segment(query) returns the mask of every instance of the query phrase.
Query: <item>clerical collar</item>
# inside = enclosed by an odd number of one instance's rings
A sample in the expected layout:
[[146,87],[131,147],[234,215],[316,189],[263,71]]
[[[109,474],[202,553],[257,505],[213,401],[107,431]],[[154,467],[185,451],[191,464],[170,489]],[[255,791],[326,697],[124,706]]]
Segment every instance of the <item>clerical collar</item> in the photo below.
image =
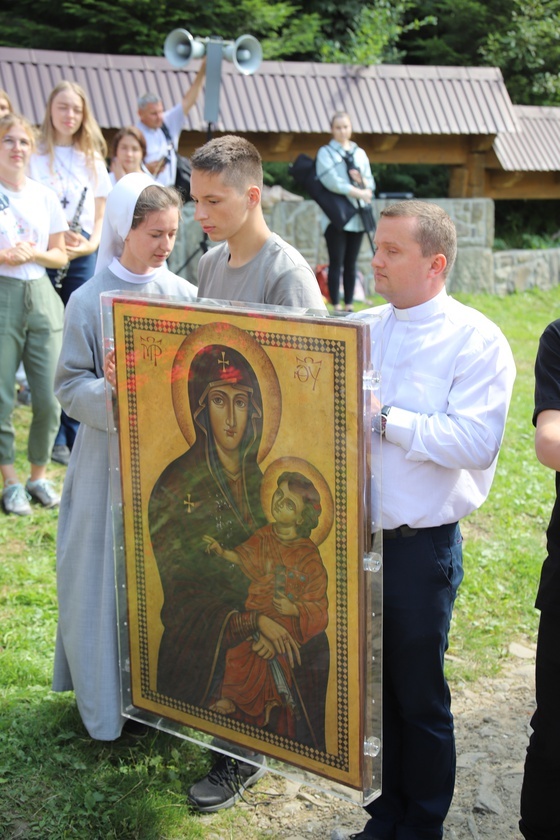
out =
[[393,306],[393,313],[396,319],[400,321],[418,321],[423,320],[440,311],[445,307],[448,295],[444,287],[435,297],[426,302],[407,309],[398,309]]

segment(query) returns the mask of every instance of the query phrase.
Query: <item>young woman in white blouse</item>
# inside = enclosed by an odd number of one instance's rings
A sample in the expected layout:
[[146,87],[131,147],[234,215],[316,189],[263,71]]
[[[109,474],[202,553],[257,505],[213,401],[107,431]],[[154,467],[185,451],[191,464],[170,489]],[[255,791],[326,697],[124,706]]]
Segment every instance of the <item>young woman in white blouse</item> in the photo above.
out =
[[[5,512],[20,515],[31,514],[30,498],[49,508],[58,504],[60,498],[46,475],[51,449],[59,424],[60,408],[54,394],[54,373],[61,346],[63,319],[63,306],[46,273],[46,269],[60,269],[67,261],[64,237],[67,225],[59,203],[52,191],[26,177],[27,165],[34,147],[34,130],[26,119],[16,114],[9,114],[0,120],[0,461],[0,470],[3,480],[2,504]],[[32,394],[32,419],[28,442],[28,458],[30,462],[30,475],[25,487],[18,477],[15,467],[14,431],[11,420],[14,404],[15,373],[23,360]]]
[[[111,185],[105,163],[107,148],[99,127],[93,116],[85,91],[75,82],[62,81],[52,91],[48,99],[37,153],[32,156],[30,163],[30,177],[55,190],[70,229],[65,236],[69,264],[61,272],[49,271],[49,275],[65,306],[71,294],[94,274],[96,259],[106,201]],[[61,425],[53,450],[53,459],[67,465],[77,430],[77,423],[63,413]]]

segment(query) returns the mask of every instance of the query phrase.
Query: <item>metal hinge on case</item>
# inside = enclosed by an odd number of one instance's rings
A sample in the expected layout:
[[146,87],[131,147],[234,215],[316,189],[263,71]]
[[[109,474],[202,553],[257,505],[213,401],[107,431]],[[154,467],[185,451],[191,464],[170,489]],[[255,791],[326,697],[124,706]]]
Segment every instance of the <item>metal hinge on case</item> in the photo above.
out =
[[379,572],[381,568],[382,564],[382,556],[377,552],[374,551],[364,554],[363,561],[365,571],[374,572]]

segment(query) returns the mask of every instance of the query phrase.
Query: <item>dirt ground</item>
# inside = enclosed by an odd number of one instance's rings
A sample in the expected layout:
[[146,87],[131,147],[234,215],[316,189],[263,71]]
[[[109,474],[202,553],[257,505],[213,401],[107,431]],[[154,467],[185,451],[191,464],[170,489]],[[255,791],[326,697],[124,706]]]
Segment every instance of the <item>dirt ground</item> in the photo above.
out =
[[[534,701],[534,650],[515,643],[510,646],[509,657],[499,677],[453,690],[453,709],[456,726],[457,752],[457,780],[454,800],[445,825],[444,840],[522,840],[517,827],[519,802],[525,752]],[[365,821],[361,808],[308,787],[268,774],[246,794],[247,802],[239,802],[235,807],[244,810],[248,826],[275,840],[346,840],[350,833],[362,830]],[[212,831],[211,818],[207,818],[209,840],[224,840]]]

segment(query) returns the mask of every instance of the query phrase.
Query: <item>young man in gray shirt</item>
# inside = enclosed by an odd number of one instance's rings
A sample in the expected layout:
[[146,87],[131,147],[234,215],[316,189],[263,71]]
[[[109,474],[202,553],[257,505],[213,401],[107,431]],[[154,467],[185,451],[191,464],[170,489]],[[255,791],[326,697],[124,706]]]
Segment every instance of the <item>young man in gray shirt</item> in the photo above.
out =
[[[198,266],[198,298],[289,306],[317,310],[320,315],[327,312],[314,272],[298,251],[270,230],[264,218],[261,203],[263,180],[262,160],[256,147],[242,137],[227,135],[208,142],[196,151],[192,158],[191,197],[195,205],[195,218],[211,241],[221,243],[202,256]],[[191,786],[188,792],[188,804],[202,812],[213,812],[233,805],[244,789],[253,784],[266,773],[264,756],[247,752],[250,763],[219,754],[214,766],[206,776]],[[226,749],[231,746],[222,742],[221,747]]]
[[270,230],[264,218],[261,203],[263,177],[261,156],[253,144],[241,137],[227,135],[210,141],[196,151],[192,158],[191,196],[195,206],[195,217],[210,240],[221,244],[209,250],[201,259],[198,266],[199,298],[272,304],[327,311],[313,271],[298,251]]

